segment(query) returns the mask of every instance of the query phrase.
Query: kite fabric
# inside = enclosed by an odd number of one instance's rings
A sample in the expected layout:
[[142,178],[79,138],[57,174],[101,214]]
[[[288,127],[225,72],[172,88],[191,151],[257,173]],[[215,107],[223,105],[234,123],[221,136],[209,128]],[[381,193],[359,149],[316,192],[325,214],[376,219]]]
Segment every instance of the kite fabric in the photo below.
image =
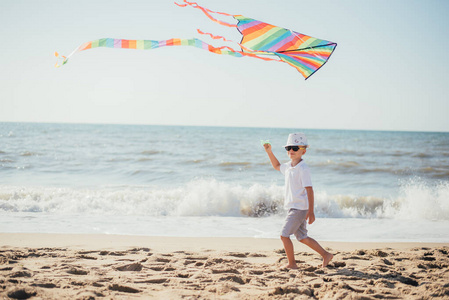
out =
[[[123,39],[105,38],[85,43],[78,47],[68,56],[62,56],[55,52],[55,56],[63,62],[55,64],[56,67],[66,64],[71,56],[78,52],[89,49],[100,47],[135,49],[148,50],[168,46],[192,46],[212,52],[216,54],[229,55],[236,57],[242,57],[246,56],[269,61],[285,62],[296,69],[307,79],[325,64],[331,56],[337,45],[337,43],[319,39],[253,19],[245,17],[241,15],[233,15],[221,12],[215,12],[201,6],[196,3],[183,0],[185,4],[175,4],[181,7],[189,6],[199,9],[211,20],[221,25],[229,27],[235,27],[242,35],[242,39],[240,43],[230,41],[221,36],[217,36],[198,30],[198,33],[208,36],[213,39],[220,39],[226,42],[232,42],[239,46],[242,50],[236,50],[228,46],[215,47],[200,40],[195,38],[189,39],[172,39],[160,41],[150,40],[129,40]],[[212,14],[218,14],[231,17],[238,21],[237,24],[233,24],[221,21],[213,17]]]

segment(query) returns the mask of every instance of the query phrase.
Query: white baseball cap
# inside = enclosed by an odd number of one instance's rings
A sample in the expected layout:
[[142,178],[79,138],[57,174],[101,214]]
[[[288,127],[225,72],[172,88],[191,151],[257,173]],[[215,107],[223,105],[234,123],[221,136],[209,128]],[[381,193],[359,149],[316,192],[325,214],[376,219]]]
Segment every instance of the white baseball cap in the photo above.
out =
[[287,144],[284,146],[308,146],[307,138],[306,137],[304,133],[290,133],[288,137]]

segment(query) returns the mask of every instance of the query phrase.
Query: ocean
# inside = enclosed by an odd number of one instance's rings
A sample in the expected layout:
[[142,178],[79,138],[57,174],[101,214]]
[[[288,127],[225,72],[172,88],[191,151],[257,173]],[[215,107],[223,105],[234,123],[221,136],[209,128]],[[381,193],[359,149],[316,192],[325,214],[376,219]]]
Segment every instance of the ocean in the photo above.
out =
[[238,237],[277,238],[286,213],[283,207],[283,175],[273,169],[261,144],[261,140],[270,140],[274,153],[281,162],[289,161],[283,146],[290,132],[305,132],[311,146],[303,158],[311,170],[315,199],[316,222],[309,226],[309,235],[320,241],[414,242],[449,242],[449,133],[336,130],[327,130],[292,128],[252,128],[128,125],[55,124],[40,123],[0,123],[0,232],[116,234],[131,235],[193,237]]

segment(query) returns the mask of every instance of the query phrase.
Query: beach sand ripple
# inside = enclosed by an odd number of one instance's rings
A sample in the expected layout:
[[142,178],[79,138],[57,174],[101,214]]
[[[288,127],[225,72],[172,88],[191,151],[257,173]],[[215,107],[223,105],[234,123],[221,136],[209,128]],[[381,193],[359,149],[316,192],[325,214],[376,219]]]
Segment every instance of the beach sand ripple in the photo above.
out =
[[135,248],[125,251],[81,250],[70,248],[43,248],[3,247],[0,251],[0,298],[25,299],[62,299],[66,298],[81,299],[130,299],[147,298],[176,299],[180,298],[197,299],[354,299],[449,299],[449,246],[433,248],[424,247],[398,251],[390,248],[349,251],[334,251],[335,257],[327,268],[320,268],[320,258],[307,252],[296,252],[298,270],[281,269],[286,259],[283,251],[239,252],[227,252],[212,250],[195,252],[177,251],[166,253],[153,251],[148,248]]

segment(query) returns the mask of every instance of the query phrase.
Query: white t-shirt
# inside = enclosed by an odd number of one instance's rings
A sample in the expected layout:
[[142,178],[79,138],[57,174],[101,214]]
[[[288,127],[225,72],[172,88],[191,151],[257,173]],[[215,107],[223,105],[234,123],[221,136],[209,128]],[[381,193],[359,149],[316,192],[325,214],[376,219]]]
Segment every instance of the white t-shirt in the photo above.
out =
[[308,167],[303,160],[294,167],[291,166],[291,161],[280,165],[280,171],[285,177],[285,192],[284,207],[288,209],[292,208],[302,210],[308,210],[309,207],[308,202],[307,192],[305,187],[312,187],[310,172]]

